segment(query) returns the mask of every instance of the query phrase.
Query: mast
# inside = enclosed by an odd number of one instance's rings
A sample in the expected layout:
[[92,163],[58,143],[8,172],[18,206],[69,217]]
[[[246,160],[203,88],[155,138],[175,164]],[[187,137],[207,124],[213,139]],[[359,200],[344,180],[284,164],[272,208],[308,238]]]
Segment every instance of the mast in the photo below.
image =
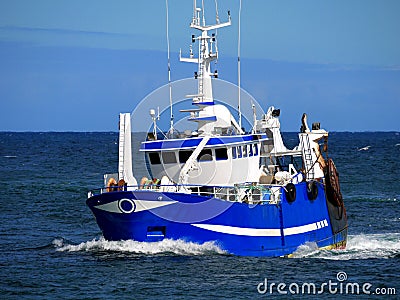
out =
[[[218,13],[218,8],[216,4],[216,24],[207,26],[204,11],[204,0],[202,0],[202,8],[196,7],[196,0],[194,0],[194,7],[192,21],[189,27],[200,31],[199,35],[192,35],[192,43],[198,42],[198,57],[194,56],[192,45],[190,45],[190,56],[185,58],[180,54],[180,61],[195,63],[199,66],[193,77],[197,80],[198,88],[197,94],[193,95],[187,95],[186,98],[192,98],[192,105],[198,106],[198,108],[180,111],[190,112],[191,116],[188,120],[198,123],[198,134],[202,136],[215,134],[216,130],[221,130],[225,128],[227,133],[229,128],[233,128],[242,135],[243,131],[231,114],[228,108],[220,104],[215,104],[213,96],[212,78],[218,78],[218,74],[216,70],[211,72],[211,62],[218,59],[218,52],[216,32],[220,28],[226,27],[231,25],[231,18],[230,11],[228,11],[228,21],[220,24]],[[215,31],[209,35],[208,31]]]
[[202,8],[198,8],[196,5],[196,1],[194,0],[194,9],[192,21],[190,25],[191,28],[199,30],[202,33],[198,36],[192,35],[192,43],[198,42],[199,46],[198,51],[198,58],[194,57],[192,46],[190,48],[190,58],[185,58],[180,56],[180,61],[185,62],[198,63],[198,70],[195,74],[195,77],[198,81],[198,95],[193,95],[193,104],[197,105],[201,107],[214,104],[211,77],[217,78],[219,73],[215,72],[211,73],[211,62],[218,58],[218,48],[213,44],[217,41],[214,32],[210,37],[207,32],[213,30],[231,25],[231,18],[229,10],[228,13],[228,21],[224,23],[219,23],[212,25],[206,25],[204,10],[204,1],[202,1]]

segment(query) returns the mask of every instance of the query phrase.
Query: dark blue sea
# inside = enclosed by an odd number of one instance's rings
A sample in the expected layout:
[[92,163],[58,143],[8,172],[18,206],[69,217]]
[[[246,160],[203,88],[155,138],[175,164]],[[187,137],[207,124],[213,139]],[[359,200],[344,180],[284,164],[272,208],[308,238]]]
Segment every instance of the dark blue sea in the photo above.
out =
[[[363,298],[400,298],[400,136],[399,132],[375,133],[330,133],[329,153],[340,172],[341,185],[348,213],[349,233],[347,250],[318,251],[312,244],[300,247],[294,258],[268,258],[238,257],[227,254],[212,243],[202,245],[168,240],[156,243],[141,243],[133,241],[109,242],[104,240],[92,214],[85,204],[88,190],[102,186],[103,173],[117,172],[118,133],[19,133],[1,132],[0,137],[0,299],[246,299],[327,298],[358,298],[346,284],[358,285]],[[135,158],[135,171],[145,173],[143,159]],[[295,134],[284,134],[288,144],[294,145],[297,138]],[[306,293],[312,282],[317,288],[314,296],[312,288]]]

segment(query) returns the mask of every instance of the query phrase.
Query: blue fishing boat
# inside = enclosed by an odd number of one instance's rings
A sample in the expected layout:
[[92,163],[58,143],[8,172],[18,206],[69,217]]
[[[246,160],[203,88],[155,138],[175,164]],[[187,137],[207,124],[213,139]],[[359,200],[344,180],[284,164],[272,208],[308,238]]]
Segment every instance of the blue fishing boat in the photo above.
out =
[[[196,56],[191,46],[189,58],[180,56],[180,61],[198,64],[198,68],[194,75],[197,85],[196,94],[186,96],[192,101],[193,107],[180,111],[191,115],[187,120],[197,125],[196,130],[186,130],[181,133],[174,129],[171,100],[171,119],[169,131],[159,131],[157,124],[159,117],[155,109],[149,107],[152,129],[141,144],[139,153],[132,153],[133,133],[131,112],[120,114],[119,134],[119,156],[118,173],[104,175],[104,187],[89,192],[87,202],[106,240],[132,240],[144,242],[155,242],[165,239],[182,240],[201,244],[212,241],[228,253],[247,256],[291,256],[301,244],[314,243],[320,248],[345,248],[347,236],[347,218],[339,183],[339,174],[332,159],[328,155],[328,133],[316,122],[309,128],[306,114],[302,114],[298,145],[291,149],[285,147],[280,130],[280,109],[270,107],[258,117],[254,108],[251,129],[246,132],[242,126],[242,116],[240,108],[240,85],[237,118],[231,108],[214,98],[212,89],[219,73],[211,68],[212,62],[219,57],[215,30],[232,25],[229,11],[226,22],[206,25],[203,7],[198,8],[195,1],[190,27],[200,33],[192,36],[192,43],[198,45]],[[132,155],[144,155],[149,175],[139,179],[134,176]]]

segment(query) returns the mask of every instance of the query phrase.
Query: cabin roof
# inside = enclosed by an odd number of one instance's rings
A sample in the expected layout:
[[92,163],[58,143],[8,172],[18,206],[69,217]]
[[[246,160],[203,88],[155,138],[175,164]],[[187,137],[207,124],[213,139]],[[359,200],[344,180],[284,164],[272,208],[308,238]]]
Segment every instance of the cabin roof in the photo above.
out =
[[[161,140],[141,142],[140,151],[155,151],[168,150],[191,149],[196,148],[204,137],[191,137],[193,138],[175,139]],[[215,137],[211,137],[205,146],[205,148],[209,148],[225,146],[231,146],[239,144],[249,144],[262,141],[269,140],[266,134],[250,134],[246,135],[224,136]]]

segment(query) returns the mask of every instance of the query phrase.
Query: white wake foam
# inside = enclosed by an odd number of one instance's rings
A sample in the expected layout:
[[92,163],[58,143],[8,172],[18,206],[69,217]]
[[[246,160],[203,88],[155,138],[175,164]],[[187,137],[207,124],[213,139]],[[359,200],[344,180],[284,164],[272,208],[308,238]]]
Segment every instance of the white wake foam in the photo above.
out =
[[135,254],[145,254],[149,255],[164,254],[189,255],[219,254],[225,254],[226,252],[222,250],[213,242],[207,242],[203,244],[198,244],[190,242],[186,242],[181,240],[173,240],[167,239],[157,242],[140,242],[131,240],[123,241],[108,241],[103,238],[100,238],[78,244],[79,245],[66,244],[63,239],[56,239],[52,242],[57,251],[77,252],[81,251],[92,252],[117,252]]
[[[199,244],[177,240],[166,239],[159,242],[139,242],[131,240],[123,241],[108,241],[103,238],[99,238],[76,245],[68,243],[63,239],[54,239],[53,244],[57,251],[68,252],[112,252],[143,255],[152,255],[165,254],[188,255],[228,254],[213,242],[207,242],[203,244]],[[308,243],[300,246],[293,255],[296,258],[316,258],[332,260],[343,260],[400,257],[400,233],[388,233],[386,234],[371,234],[349,235],[346,249],[320,250],[315,243]]]
[[299,247],[294,254],[294,257],[309,257],[326,259],[337,260],[363,259],[376,258],[389,258],[397,256],[400,256],[400,233],[389,233],[385,234],[371,234],[349,235],[346,249],[324,250],[319,250],[314,243],[309,243]]

